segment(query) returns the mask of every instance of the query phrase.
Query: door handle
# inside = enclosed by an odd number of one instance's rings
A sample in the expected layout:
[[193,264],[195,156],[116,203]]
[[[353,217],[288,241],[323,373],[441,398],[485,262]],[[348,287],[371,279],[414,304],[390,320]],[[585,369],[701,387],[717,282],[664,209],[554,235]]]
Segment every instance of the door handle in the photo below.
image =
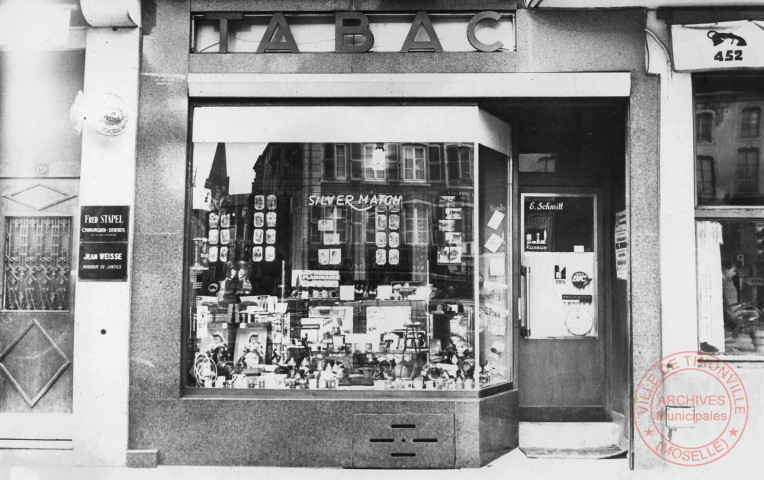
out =
[[521,284],[521,298],[518,306],[520,311],[521,335],[524,337],[529,337],[531,333],[530,302],[530,284],[531,268],[527,266],[521,267],[521,275],[522,279]]

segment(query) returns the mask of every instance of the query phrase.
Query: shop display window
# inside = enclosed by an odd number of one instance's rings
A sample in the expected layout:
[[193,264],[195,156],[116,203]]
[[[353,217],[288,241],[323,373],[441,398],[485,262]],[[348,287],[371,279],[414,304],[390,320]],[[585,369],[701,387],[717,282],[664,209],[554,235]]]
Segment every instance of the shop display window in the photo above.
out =
[[712,353],[764,355],[764,257],[764,220],[713,220],[696,222],[698,275],[699,338],[701,343],[701,350]]
[[[267,143],[194,142],[190,193],[193,199],[188,235],[188,330],[186,383],[188,387],[250,389],[296,389],[473,390],[511,380],[511,337],[509,328],[507,184],[508,157],[467,142]],[[491,172],[476,181],[478,164]]]
[[696,230],[699,351],[732,355],[764,355],[764,231],[764,185],[760,163],[764,141],[760,133],[760,114],[764,99],[764,89],[761,75],[723,73],[696,75],[693,79],[695,111],[696,191]]

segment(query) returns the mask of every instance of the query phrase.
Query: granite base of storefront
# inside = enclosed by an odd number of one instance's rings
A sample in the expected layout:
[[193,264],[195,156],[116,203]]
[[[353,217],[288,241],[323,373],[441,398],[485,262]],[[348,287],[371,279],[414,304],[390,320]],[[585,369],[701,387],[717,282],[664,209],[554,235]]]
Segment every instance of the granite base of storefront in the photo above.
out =
[[154,400],[137,407],[132,419],[153,418],[155,422],[138,426],[134,419],[131,426],[136,434],[131,440],[131,449],[158,450],[158,463],[168,465],[233,465],[356,468],[472,468],[484,465],[517,447],[517,430],[511,427],[517,422],[517,390],[502,390],[497,387],[491,392],[447,392],[459,395],[448,398],[417,394],[408,398],[369,398],[381,392],[351,392],[359,395],[328,391],[311,395],[279,398],[276,392],[261,398],[241,397],[213,398],[207,392],[192,393],[181,399]]

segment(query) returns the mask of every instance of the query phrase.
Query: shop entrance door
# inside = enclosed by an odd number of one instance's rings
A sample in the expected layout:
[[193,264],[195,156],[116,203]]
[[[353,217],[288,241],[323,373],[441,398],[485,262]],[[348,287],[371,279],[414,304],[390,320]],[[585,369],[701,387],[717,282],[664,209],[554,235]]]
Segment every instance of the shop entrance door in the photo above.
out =
[[79,179],[34,179],[7,178],[0,180],[0,235],[3,251],[0,265],[2,272],[2,302],[0,313],[0,448],[44,448],[71,449],[73,331],[74,327],[74,283],[71,276],[75,218]]
[[604,419],[605,385],[603,314],[603,281],[600,242],[601,222],[599,193],[594,189],[533,187],[521,190],[519,204],[520,214],[519,245],[521,261],[521,335],[519,343],[519,369],[520,419],[526,421],[600,421]]

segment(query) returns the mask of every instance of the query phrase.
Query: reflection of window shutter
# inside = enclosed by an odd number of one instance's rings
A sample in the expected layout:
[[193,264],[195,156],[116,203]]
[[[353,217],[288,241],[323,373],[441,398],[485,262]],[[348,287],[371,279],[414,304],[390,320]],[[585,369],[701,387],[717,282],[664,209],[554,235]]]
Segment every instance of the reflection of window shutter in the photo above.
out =
[[353,143],[355,144],[351,144],[351,179],[363,179],[363,167],[362,148],[361,144]]
[[714,161],[713,157],[707,156],[697,156],[696,171],[696,190],[698,195],[709,196],[715,196],[715,174]]
[[362,144],[357,143],[353,143],[352,145],[351,143],[351,155],[353,159],[361,159],[362,157]]
[[398,148],[398,144],[386,144],[387,174],[387,179],[391,181],[396,181],[400,180],[400,173]]
[[759,181],[758,177],[759,171],[759,166],[758,149],[750,148],[738,149],[738,158],[736,171],[737,191],[741,193],[758,193],[759,189]]
[[365,212],[366,218],[366,243],[375,243],[375,234],[376,230],[375,217],[375,209],[371,209]]
[[430,182],[442,182],[441,165],[441,145],[429,145],[429,160],[428,164],[429,172],[429,178]]
[[335,157],[336,167],[336,177],[339,179],[345,179],[347,175],[346,169],[347,167],[347,156],[346,154],[347,150],[346,146],[342,144],[338,144],[336,147],[336,153]]
[[321,214],[321,207],[317,206],[311,206],[310,209],[309,241],[311,244],[315,244],[319,243],[318,219],[320,218]]
[[459,164],[460,172],[459,179],[466,181],[472,181],[472,150],[468,147],[464,146],[459,148]]
[[333,151],[333,144],[325,143],[323,150],[323,166],[324,164],[323,177],[326,179],[331,179],[335,178],[334,158]]
[[455,145],[448,145],[446,148],[446,164],[447,168],[448,180],[449,184],[458,183],[459,179],[459,156],[458,147]]

